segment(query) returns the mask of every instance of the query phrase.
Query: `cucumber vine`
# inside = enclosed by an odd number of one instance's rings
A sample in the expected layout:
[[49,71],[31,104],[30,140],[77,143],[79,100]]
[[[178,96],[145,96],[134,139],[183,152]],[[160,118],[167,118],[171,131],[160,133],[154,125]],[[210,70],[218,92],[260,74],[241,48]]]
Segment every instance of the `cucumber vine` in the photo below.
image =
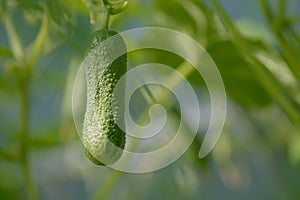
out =
[[[83,0],[90,11],[90,23],[95,26],[95,29],[109,29],[109,25],[110,17],[111,15],[115,15],[120,13],[126,9],[130,3],[126,0],[113,1],[107,0]],[[104,19],[103,21],[100,14],[104,14]]]

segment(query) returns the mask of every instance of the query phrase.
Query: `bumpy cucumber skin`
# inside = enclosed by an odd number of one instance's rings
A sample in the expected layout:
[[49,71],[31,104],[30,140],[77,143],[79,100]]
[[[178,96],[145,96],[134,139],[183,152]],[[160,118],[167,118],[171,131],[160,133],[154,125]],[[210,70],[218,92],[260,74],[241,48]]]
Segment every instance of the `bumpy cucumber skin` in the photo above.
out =
[[[126,52],[126,46],[121,36],[116,32],[108,30],[98,30],[93,35],[90,47],[85,56],[84,65],[85,69],[87,88],[87,98],[86,111],[84,119],[82,139],[87,157],[94,163],[98,165],[106,165],[115,163],[121,156],[125,145],[125,132],[118,127],[117,120],[124,128],[124,108],[125,88],[118,90],[117,96],[114,98],[115,102],[112,102],[113,89],[119,80],[127,71],[127,54],[124,54],[116,59],[111,63],[109,64],[110,56],[120,51],[122,52]],[[114,39],[104,45],[99,43],[113,36]],[[121,83],[124,88],[126,83]]]

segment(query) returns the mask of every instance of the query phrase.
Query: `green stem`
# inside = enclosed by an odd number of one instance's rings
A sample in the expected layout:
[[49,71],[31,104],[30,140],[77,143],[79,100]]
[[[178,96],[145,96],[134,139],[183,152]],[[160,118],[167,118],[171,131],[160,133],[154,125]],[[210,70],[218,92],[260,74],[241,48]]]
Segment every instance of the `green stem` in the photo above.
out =
[[110,178],[101,189],[97,195],[95,196],[95,200],[103,200],[107,198],[112,190],[113,190],[115,186],[118,182],[122,176],[123,173],[121,172],[117,172],[119,171],[114,170],[112,176],[111,174]]
[[263,10],[263,12],[265,15],[268,21],[272,21],[274,17],[272,12],[268,4],[267,0],[260,0],[260,3]]
[[20,111],[21,109],[20,118],[20,129],[21,134],[20,141],[20,163],[22,170],[23,175],[24,177],[25,185],[28,197],[28,199],[32,200],[36,200],[39,199],[38,196],[37,190],[34,183],[30,168],[28,154],[29,148],[28,150],[28,145],[29,123],[29,102],[28,87],[28,83],[29,82],[25,81],[20,83],[19,89],[20,95],[20,107],[21,105]]
[[33,178],[30,167],[28,155],[29,153],[28,141],[29,129],[28,124],[29,126],[29,92],[28,88],[31,74],[33,69],[36,65],[37,61],[41,54],[47,38],[48,36],[51,21],[46,9],[45,10],[41,27],[35,40],[33,46],[31,53],[28,58],[28,62],[26,63],[26,67],[24,70],[24,77],[21,77],[20,86],[19,85],[21,100],[20,98],[21,108],[21,113],[20,117],[21,125],[20,151],[20,158],[22,170],[24,177],[25,185],[28,195],[28,199],[33,200],[38,200],[39,198],[37,189],[35,184]]
[[107,30],[109,30],[110,15],[110,13],[109,9],[107,9],[105,14],[105,18],[104,27],[103,28]]
[[20,37],[11,18],[7,12],[2,15],[3,22],[6,29],[7,33],[13,53],[15,59],[20,67],[23,67],[20,72],[22,72],[24,76],[18,76],[20,80],[18,88],[19,88],[20,100],[20,147],[19,151],[20,166],[24,177],[24,181],[28,199],[35,200],[39,199],[37,190],[35,186],[30,168],[28,154],[29,149],[28,148],[29,121],[29,93],[28,89],[29,79],[29,74],[26,73],[27,67],[28,66],[25,59],[25,51]]
[[279,0],[278,5],[278,9],[279,17],[278,15],[279,21],[279,23],[282,23],[284,21],[286,10],[286,2],[287,4],[286,0]]
[[299,83],[300,81],[300,68],[299,63],[300,63],[298,58],[296,57],[295,56],[292,49],[291,49],[289,44],[288,44],[284,38],[281,33],[277,33],[279,34],[276,34],[277,39],[283,50],[283,52],[282,52],[285,57],[285,60],[288,65],[290,69],[294,74],[298,81]]
[[257,77],[261,84],[280,106],[289,118],[295,125],[300,124],[300,119],[299,114],[297,110],[293,105],[288,96],[280,89],[280,85],[277,81],[264,66],[252,53],[247,47],[246,41],[244,40],[232,21],[218,0],[213,0],[214,5],[228,26],[230,31],[232,32],[235,37],[237,47],[246,55],[250,65],[254,73],[253,74]]
[[49,33],[51,20],[49,15],[45,8],[45,11],[43,17],[42,24],[34,42],[33,45],[31,53],[28,58],[28,64],[27,62],[28,68],[28,70],[32,71],[32,70],[36,65],[38,59],[42,53],[45,43]]
[[23,62],[25,58],[25,54],[24,47],[21,40],[19,35],[8,13],[4,13],[2,16],[3,22],[7,32],[7,35],[9,39],[10,45],[12,49],[15,59],[21,63]]
[[291,34],[294,39],[296,42],[296,47],[299,53],[300,51],[300,37],[295,29],[296,28],[292,29]]

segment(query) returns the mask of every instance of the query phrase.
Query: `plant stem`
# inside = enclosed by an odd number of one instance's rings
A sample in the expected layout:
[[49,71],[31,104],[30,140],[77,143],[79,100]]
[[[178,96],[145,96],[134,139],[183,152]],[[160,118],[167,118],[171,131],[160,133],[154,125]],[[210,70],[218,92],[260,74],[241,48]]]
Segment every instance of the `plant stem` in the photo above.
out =
[[110,13],[109,9],[107,9],[105,14],[105,18],[104,27],[103,28],[107,30],[109,30],[110,15]]
[[[28,145],[27,147],[28,139],[28,134],[29,130],[28,126],[29,122],[29,109],[28,88],[28,84],[27,80],[19,82],[20,106],[20,147],[19,151],[20,161],[20,165],[24,178],[25,186],[28,198],[28,199],[33,200],[37,200],[38,198],[37,192],[33,180],[29,164],[28,157]],[[6,29],[9,40],[13,53],[15,59],[20,67],[25,67],[24,63],[25,59],[25,53],[23,44],[19,35],[11,18],[7,12],[2,15],[3,22]],[[25,71],[25,68],[20,71]]]
[[51,23],[50,17],[46,10],[47,9],[44,9],[45,11],[43,15],[42,25],[41,26],[37,36],[33,44],[33,47],[30,56],[29,55],[27,66],[28,66],[28,70],[32,71],[32,70],[36,65],[36,63],[41,54],[47,38],[48,36],[49,31],[50,27],[50,21]]
[[262,0],[260,1],[261,5],[261,6],[263,10],[263,12],[266,17],[268,21],[272,21],[274,17],[272,12],[268,5],[267,0]]
[[279,21],[281,24],[284,20],[286,11],[286,4],[287,4],[286,0],[279,0],[278,3],[278,9],[279,17],[278,15],[279,19]]
[[34,183],[30,168],[28,156],[28,145],[29,123],[29,102],[28,87],[28,83],[29,82],[25,81],[20,83],[19,87],[20,97],[20,107],[21,105],[20,111],[21,109],[20,118],[20,131],[21,135],[20,140],[20,163],[22,170],[23,175],[24,177],[25,185],[28,197],[28,199],[33,200],[39,200],[37,190]]
[[235,37],[237,47],[246,55],[250,65],[254,73],[253,74],[257,77],[261,84],[280,106],[295,126],[300,123],[300,116],[297,110],[293,105],[288,96],[280,89],[280,85],[277,81],[264,66],[252,53],[247,47],[247,43],[242,37],[232,21],[218,0],[213,0],[212,2],[228,26],[230,31],[232,32]]
[[20,93],[21,112],[20,117],[21,128],[20,149],[20,158],[22,170],[24,177],[25,185],[28,195],[28,199],[33,200],[38,200],[39,198],[37,189],[35,184],[33,178],[30,167],[28,155],[29,153],[28,139],[29,131],[29,117],[30,119],[29,112],[30,108],[29,107],[29,91],[28,87],[30,82],[30,77],[33,69],[36,65],[36,63],[41,54],[47,38],[48,36],[51,20],[45,8],[44,13],[42,24],[34,42],[32,50],[29,56],[27,61],[26,66],[23,71],[25,77],[19,77],[21,78],[19,87]]
[[24,47],[21,40],[19,35],[8,13],[4,13],[2,16],[3,22],[7,32],[7,35],[9,39],[10,45],[12,49],[15,59],[21,63],[24,59],[25,58]]
[[111,174],[110,178],[101,189],[94,199],[97,200],[102,200],[106,199],[109,195],[110,193],[118,182],[122,176],[123,173],[118,171],[114,170],[112,176]]
[[21,74],[16,74],[19,79],[19,84],[18,86],[20,98],[20,135],[19,158],[21,170],[23,174],[24,178],[24,182],[27,194],[29,200],[38,200],[39,198],[36,186],[35,185],[30,167],[29,158],[29,141],[28,137],[29,133],[29,93],[29,88],[28,88],[30,81],[31,69],[35,65],[43,47],[48,34],[50,23],[49,16],[44,16],[43,23],[33,46],[33,50],[31,56],[26,60],[25,56],[25,51],[20,37],[11,18],[8,13],[3,13],[3,20],[9,39],[11,48],[12,48],[14,57],[20,69],[17,72]]

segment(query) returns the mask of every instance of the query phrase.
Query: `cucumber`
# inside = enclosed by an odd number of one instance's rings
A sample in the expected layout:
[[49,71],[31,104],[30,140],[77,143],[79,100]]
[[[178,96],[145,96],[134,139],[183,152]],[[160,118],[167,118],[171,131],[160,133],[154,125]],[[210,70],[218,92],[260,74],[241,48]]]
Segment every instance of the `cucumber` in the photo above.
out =
[[[122,155],[125,144],[125,132],[118,126],[117,121],[125,128],[124,123],[124,108],[125,88],[123,88],[115,95],[113,103],[113,90],[118,81],[127,72],[127,52],[110,63],[111,55],[117,52],[126,52],[126,46],[124,41],[120,35],[116,32],[104,29],[93,32],[90,48],[86,52],[83,66],[85,69],[85,75],[87,86],[87,100],[83,126],[82,140],[87,157],[94,163],[98,165],[106,165],[115,163]],[[114,39],[108,42],[100,43],[113,36]],[[125,83],[121,84],[125,87]]]

